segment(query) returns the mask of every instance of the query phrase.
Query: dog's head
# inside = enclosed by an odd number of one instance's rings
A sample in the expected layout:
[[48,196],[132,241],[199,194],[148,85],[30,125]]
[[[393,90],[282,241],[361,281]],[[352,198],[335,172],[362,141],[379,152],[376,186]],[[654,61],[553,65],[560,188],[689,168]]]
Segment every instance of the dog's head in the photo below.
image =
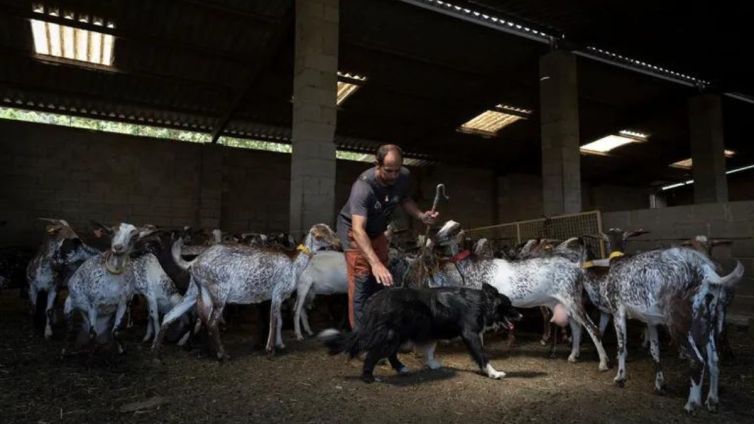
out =
[[509,330],[514,329],[514,322],[520,320],[523,316],[513,307],[509,298],[505,295],[499,293],[497,289],[484,282],[482,289],[487,309],[487,322],[493,326],[501,326]]

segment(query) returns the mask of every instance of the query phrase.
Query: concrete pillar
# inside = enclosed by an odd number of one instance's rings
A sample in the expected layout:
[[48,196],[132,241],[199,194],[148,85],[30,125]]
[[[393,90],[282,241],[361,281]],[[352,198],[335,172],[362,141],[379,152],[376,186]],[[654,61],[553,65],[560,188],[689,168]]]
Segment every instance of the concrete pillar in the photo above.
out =
[[221,223],[223,176],[223,150],[222,146],[213,144],[207,144],[200,146],[200,154],[199,189],[197,203],[198,203],[196,221],[199,228],[205,228],[209,229],[222,228]]
[[289,231],[297,236],[305,232],[314,224],[322,222],[333,225],[335,217],[335,181],[336,163],[334,137],[336,125],[336,106],[339,20],[339,0],[295,0],[295,40],[293,100],[291,181]]
[[540,57],[540,92],[541,126],[543,211],[546,216],[580,212],[582,207],[580,168],[578,94],[576,58],[571,52],[555,50]]
[[693,164],[694,194],[695,203],[728,202],[728,191],[725,165],[721,96],[709,94],[694,96],[689,101],[689,112],[690,138]]

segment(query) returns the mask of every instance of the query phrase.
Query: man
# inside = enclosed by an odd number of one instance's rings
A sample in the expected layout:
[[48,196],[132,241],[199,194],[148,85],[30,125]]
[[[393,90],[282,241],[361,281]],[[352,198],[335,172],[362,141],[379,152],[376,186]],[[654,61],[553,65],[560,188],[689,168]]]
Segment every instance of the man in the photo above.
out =
[[410,171],[402,166],[403,158],[401,149],[397,145],[387,144],[379,147],[376,154],[376,166],[362,173],[353,185],[347,202],[340,211],[337,222],[338,234],[344,247],[347,266],[349,307],[349,319],[351,327],[355,328],[362,318],[362,312],[368,298],[382,288],[391,286],[394,281],[387,267],[388,259],[388,241],[384,234],[393,211],[399,205],[410,215],[430,226],[438,216],[437,212],[419,210],[414,201],[408,197]]

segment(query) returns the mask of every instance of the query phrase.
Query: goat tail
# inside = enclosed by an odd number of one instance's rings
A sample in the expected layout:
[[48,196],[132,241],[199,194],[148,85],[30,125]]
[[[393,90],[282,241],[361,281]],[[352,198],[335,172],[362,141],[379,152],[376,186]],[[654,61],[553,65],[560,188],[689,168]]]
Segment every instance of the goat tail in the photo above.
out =
[[714,274],[710,280],[710,284],[719,285],[726,287],[733,287],[740,281],[744,274],[744,268],[740,261],[736,261],[736,267],[732,272],[725,276],[721,276]]
[[175,262],[181,269],[185,270],[189,269],[196,259],[189,261],[184,260],[181,255],[181,251],[183,244],[182,240],[179,237],[173,244],[171,248],[171,253],[173,258]]

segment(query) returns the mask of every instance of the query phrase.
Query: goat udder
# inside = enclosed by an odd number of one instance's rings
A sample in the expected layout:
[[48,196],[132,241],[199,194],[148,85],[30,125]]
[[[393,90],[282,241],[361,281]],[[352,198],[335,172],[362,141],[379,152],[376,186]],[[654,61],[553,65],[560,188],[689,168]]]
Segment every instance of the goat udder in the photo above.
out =
[[568,323],[569,314],[565,307],[559,303],[554,308],[552,317],[549,321],[561,327],[565,327]]

